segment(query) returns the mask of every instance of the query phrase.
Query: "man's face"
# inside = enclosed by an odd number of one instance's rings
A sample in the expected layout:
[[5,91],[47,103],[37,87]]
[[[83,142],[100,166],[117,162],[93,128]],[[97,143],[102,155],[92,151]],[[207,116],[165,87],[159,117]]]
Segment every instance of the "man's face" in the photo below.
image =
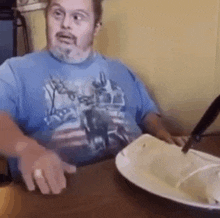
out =
[[86,58],[88,56],[92,49],[93,40],[94,36],[98,31],[98,27],[95,27],[94,23],[95,21],[94,12],[92,2],[92,0],[51,0],[51,4],[49,6],[47,16],[47,31],[48,49],[57,57],[62,60],[67,62],[72,63],[79,61]]

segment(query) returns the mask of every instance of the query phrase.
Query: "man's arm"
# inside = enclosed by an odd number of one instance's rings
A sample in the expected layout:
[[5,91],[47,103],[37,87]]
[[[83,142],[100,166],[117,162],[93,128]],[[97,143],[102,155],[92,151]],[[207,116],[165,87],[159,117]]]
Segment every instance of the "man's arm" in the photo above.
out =
[[[71,173],[75,172],[76,168],[63,162],[62,161],[57,154],[47,149],[40,145],[34,140],[24,135],[23,133],[8,114],[4,112],[0,112],[0,152],[4,155],[9,157],[11,156],[18,157],[18,161],[19,163],[18,167],[29,190],[31,191],[35,189],[34,179],[43,194],[49,194],[51,190],[51,192],[55,194],[60,193],[62,189],[66,187],[66,180],[64,175],[64,171]],[[36,170],[41,171],[43,176],[37,177],[35,175]]]
[[11,117],[5,112],[0,112],[0,137],[1,141],[0,146],[0,153],[8,157],[19,157],[24,149],[28,146],[26,145],[33,144],[34,142],[36,149],[37,149],[41,150],[41,146],[37,144],[34,140],[32,140],[24,135],[17,125],[15,123]]
[[162,119],[161,119],[160,115],[157,114],[153,112],[151,112],[145,116],[143,122],[145,129],[148,133],[162,140],[168,142],[166,143],[175,144],[183,147],[188,139],[188,137],[176,137],[171,135],[166,129],[162,123]]

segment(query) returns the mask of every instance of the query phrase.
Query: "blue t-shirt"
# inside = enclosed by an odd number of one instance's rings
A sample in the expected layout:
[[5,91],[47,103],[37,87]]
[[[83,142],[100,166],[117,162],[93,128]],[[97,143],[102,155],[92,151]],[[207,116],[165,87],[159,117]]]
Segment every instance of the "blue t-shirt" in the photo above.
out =
[[[16,123],[24,133],[35,139],[42,145],[57,152],[64,161],[79,166],[91,163],[111,155],[115,155],[120,150],[142,133],[140,126],[144,116],[150,112],[157,112],[157,108],[147,92],[145,87],[135,74],[130,71],[127,67],[118,61],[109,59],[97,53],[95,53],[83,62],[78,64],[68,64],[60,61],[55,58],[47,51],[42,51],[29,54],[22,57],[11,58],[4,62],[0,67],[0,110],[5,111],[11,115]],[[9,163],[13,177],[19,174],[17,166],[17,158],[10,158]],[[80,130],[82,134],[73,134]]]

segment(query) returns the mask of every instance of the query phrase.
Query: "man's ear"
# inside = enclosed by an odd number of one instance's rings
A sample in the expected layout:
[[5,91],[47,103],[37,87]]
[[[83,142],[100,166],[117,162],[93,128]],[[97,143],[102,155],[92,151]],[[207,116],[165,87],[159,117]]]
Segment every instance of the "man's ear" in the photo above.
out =
[[98,34],[101,28],[102,24],[102,22],[98,22],[95,26],[94,35],[95,36]]

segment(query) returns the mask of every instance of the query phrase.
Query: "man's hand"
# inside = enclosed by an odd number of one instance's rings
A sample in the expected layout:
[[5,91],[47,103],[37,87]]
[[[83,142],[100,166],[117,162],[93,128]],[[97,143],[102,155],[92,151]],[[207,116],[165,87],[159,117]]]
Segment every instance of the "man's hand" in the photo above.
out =
[[50,193],[55,194],[59,194],[62,190],[62,189],[66,188],[66,179],[64,175],[64,172],[72,173],[76,172],[76,167],[63,162],[55,152],[48,150],[41,146],[37,144],[37,142],[31,139],[29,143],[25,142],[21,142],[18,146],[19,160],[19,169],[21,172],[25,183],[26,183],[28,190],[32,191],[35,190],[36,186],[37,185],[43,194],[48,194]]
[[51,193],[56,194],[60,193],[62,189],[66,187],[66,179],[63,172],[73,173],[76,171],[76,167],[63,162],[56,153],[52,151],[47,149],[40,145],[34,140],[24,135],[23,133],[17,125],[13,120],[11,116],[5,112],[0,111],[0,137],[1,141],[0,146],[0,152],[6,156],[13,157],[18,157],[19,165],[18,167],[29,190],[35,190],[37,185],[42,193],[47,194]]
[[173,141],[172,143],[171,141],[171,144],[175,144],[182,147],[185,145],[189,138],[189,136],[171,136]]
[[161,118],[158,114],[154,113],[150,113],[144,117],[144,125],[148,133],[166,142],[171,144],[175,144],[182,147],[183,146],[185,145],[189,138],[189,136],[172,136],[166,129],[163,125],[162,122]]
[[159,130],[155,136],[160,139],[170,144],[175,144],[179,146],[183,147],[188,140],[189,138],[189,136],[173,136],[169,133],[167,131],[161,130],[160,131]]

